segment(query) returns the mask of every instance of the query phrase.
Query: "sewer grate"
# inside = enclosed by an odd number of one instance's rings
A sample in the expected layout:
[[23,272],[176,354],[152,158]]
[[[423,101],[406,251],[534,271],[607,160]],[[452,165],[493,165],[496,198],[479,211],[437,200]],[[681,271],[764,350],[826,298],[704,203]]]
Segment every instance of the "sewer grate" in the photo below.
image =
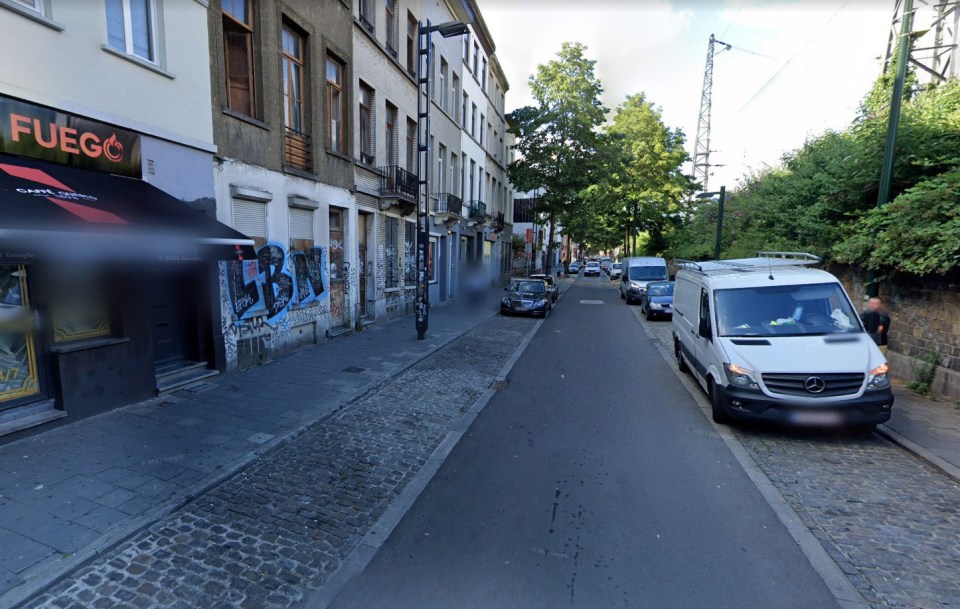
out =
[[343,369],[344,372],[353,373],[360,373],[365,371],[368,369],[352,366]]
[[583,299],[578,302],[583,305],[603,305],[605,301],[601,300],[583,300]]

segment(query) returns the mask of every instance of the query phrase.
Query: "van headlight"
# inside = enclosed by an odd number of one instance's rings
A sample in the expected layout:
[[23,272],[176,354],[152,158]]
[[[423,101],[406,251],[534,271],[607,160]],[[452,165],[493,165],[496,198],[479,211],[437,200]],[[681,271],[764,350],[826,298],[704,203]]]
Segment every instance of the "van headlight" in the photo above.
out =
[[660,304],[654,302],[650,302],[649,304],[648,302],[648,307],[654,310],[658,310],[662,308]]
[[890,388],[889,368],[888,364],[885,363],[880,366],[875,368],[869,372],[869,381],[867,385],[867,390],[876,390]]
[[754,377],[754,372],[744,368],[735,364],[724,364],[725,373],[731,385],[738,388],[752,390],[759,390],[760,388]]

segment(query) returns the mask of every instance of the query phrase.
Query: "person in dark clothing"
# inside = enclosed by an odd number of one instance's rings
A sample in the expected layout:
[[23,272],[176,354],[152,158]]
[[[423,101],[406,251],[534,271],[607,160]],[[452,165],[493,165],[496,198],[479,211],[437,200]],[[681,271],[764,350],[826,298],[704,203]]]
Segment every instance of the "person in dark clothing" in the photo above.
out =
[[861,316],[865,328],[878,346],[883,354],[886,355],[888,348],[888,336],[891,320],[890,316],[885,312],[883,299],[875,297],[868,299],[867,308]]

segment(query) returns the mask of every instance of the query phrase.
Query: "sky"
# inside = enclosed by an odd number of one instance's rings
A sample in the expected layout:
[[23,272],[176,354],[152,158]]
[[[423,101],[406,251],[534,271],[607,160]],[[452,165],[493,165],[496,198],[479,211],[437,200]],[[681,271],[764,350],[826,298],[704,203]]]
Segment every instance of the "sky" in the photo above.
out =
[[806,139],[830,129],[841,129],[855,117],[859,103],[881,71],[893,10],[892,0],[482,0],[478,3],[496,44],[496,53],[511,87],[507,96],[507,111],[532,103],[527,82],[537,65],[553,58],[564,41],[580,41],[588,47],[587,55],[597,61],[596,71],[604,87],[603,103],[612,110],[629,94],[642,92],[662,109],[665,124],[683,130],[691,156],[694,145],[709,34],[736,47],[715,56],[711,145],[710,190],[735,187],[745,174],[778,163],[783,153],[801,147]]

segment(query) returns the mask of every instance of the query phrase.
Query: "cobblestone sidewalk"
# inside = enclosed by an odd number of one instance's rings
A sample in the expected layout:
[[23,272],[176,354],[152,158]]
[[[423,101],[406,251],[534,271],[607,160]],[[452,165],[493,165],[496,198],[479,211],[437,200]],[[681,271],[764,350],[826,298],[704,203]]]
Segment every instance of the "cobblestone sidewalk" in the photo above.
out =
[[70,576],[27,604],[25,608],[57,607],[73,609],[167,607],[183,608],[238,607],[253,609],[290,607],[321,585],[342,562],[438,446],[455,423],[487,387],[536,322],[495,316],[435,353],[372,394],[259,458],[242,472]]
[[[960,606],[960,484],[936,468],[876,434],[861,435],[824,432],[782,431],[765,426],[731,426],[733,433],[861,594],[875,608],[941,609]],[[671,323],[646,322],[661,347],[672,353]]]

